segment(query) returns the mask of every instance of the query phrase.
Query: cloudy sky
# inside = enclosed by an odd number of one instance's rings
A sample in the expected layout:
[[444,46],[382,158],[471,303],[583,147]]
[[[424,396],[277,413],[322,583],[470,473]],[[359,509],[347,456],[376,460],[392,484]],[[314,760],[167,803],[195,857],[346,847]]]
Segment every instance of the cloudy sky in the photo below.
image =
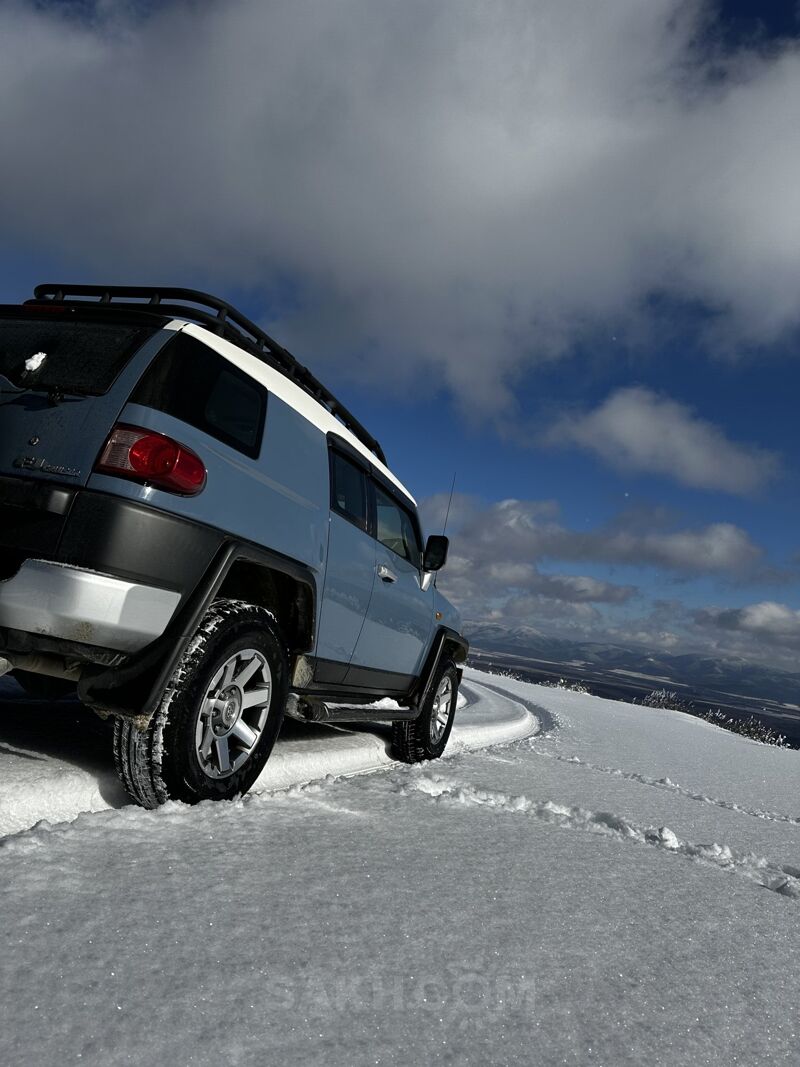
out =
[[431,531],[439,524],[454,470],[453,560],[441,582],[471,620],[492,619],[586,639],[637,641],[674,651],[712,649],[795,667],[800,631],[800,452],[796,414],[800,369],[800,23],[791,0],[164,0],[4,0],[0,5],[0,186],[3,217],[0,298],[15,303],[41,280],[163,283],[208,288],[237,301],[325,379],[381,440],[394,467],[422,501]]

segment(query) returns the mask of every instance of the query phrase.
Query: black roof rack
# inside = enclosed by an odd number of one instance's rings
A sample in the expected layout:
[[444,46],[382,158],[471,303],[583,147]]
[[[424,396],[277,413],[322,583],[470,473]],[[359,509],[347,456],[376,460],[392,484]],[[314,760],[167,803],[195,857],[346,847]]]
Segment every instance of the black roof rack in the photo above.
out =
[[[199,323],[243,348],[280,372],[305,391],[337,418],[385,465],[386,459],[380,444],[313,374],[290,353],[253,322],[226,301],[197,290],[169,287],[40,284],[35,287],[33,299],[25,304],[53,303],[67,307],[79,306],[113,308],[129,311],[151,311],[168,318],[183,318]],[[97,298],[97,303],[85,298]]]

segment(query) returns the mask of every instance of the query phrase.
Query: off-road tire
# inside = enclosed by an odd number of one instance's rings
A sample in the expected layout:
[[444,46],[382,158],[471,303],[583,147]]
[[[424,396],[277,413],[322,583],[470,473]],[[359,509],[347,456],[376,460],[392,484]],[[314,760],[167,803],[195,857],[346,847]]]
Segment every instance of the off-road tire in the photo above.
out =
[[[273,615],[264,608],[240,601],[221,598],[213,603],[179,663],[147,728],[139,731],[131,720],[117,717],[114,726],[114,759],[119,776],[134,802],[146,808],[154,808],[172,799],[192,804],[204,800],[228,800],[246,793],[257,779],[267,761],[282,724],[288,689],[287,651]],[[258,741],[242,766],[227,777],[213,778],[205,772],[197,748],[198,720],[209,694],[209,686],[222,665],[241,650],[257,651],[269,667],[272,685],[267,717]]]
[[[393,722],[392,727],[391,752],[394,758],[406,763],[415,763],[439,758],[444,752],[452,729],[458,697],[459,675],[456,665],[450,660],[445,660],[440,663],[420,714],[415,720]],[[450,703],[446,723],[440,733],[435,729],[440,697],[448,682]]]

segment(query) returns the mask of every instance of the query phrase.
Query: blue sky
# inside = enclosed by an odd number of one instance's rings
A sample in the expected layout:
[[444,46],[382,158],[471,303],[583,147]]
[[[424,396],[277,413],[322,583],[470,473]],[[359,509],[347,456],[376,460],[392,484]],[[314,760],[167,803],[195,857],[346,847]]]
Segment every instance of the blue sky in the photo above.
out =
[[4,177],[5,243],[0,260],[0,296],[15,302],[41,280],[156,281],[207,288],[237,301],[316,371],[375,434],[435,529],[454,471],[453,560],[441,582],[470,619],[594,640],[635,641],[674,651],[705,650],[793,666],[800,633],[799,461],[796,409],[800,372],[800,204],[797,189],[800,60],[798,11],[793,3],[630,0],[443,5],[280,3],[17,3],[0,12],[3,143],[17,146]]

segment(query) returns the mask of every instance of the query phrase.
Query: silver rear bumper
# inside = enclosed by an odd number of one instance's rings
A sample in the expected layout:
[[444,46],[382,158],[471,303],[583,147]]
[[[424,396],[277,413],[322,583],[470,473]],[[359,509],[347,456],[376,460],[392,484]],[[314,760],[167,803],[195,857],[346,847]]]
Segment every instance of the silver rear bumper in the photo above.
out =
[[0,626],[129,653],[138,651],[164,632],[180,601],[180,593],[131,582],[112,576],[41,560],[28,560],[23,563],[16,575],[0,583]]

